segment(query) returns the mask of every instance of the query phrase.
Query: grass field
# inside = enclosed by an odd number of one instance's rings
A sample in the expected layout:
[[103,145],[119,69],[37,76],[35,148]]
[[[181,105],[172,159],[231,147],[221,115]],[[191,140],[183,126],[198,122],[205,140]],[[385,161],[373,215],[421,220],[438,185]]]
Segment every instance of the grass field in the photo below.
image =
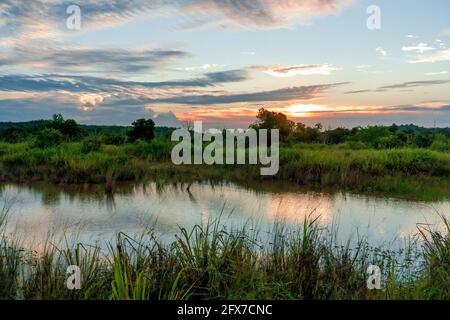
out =
[[282,146],[280,152],[280,170],[275,177],[261,177],[259,167],[255,165],[190,165],[174,166],[170,160],[170,154],[173,144],[167,141],[155,140],[149,143],[142,142],[117,146],[113,145],[101,145],[94,149],[90,149],[80,142],[64,143],[58,147],[42,149],[34,147],[31,143],[0,144],[0,182],[20,182],[43,181],[67,184],[92,183],[105,184],[108,189],[113,188],[115,183],[121,181],[140,181],[146,179],[211,180],[228,180],[239,183],[251,183],[262,179],[269,180],[289,181],[302,185],[320,188],[337,188],[359,192],[386,193],[403,197],[413,197],[428,200],[450,198],[450,153],[414,148],[376,150],[372,149],[353,150],[336,146],[312,145],[304,145]]

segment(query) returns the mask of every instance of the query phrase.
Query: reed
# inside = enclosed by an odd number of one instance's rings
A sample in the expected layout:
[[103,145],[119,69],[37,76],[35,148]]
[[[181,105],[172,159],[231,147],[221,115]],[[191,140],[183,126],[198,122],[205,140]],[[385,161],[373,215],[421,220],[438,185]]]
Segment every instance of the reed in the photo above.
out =
[[[134,238],[121,233],[114,242],[109,243],[108,250],[103,251],[94,246],[65,243],[65,248],[61,249],[48,242],[39,254],[20,247],[19,243],[3,235],[0,240],[0,299],[149,299],[153,300],[204,299],[449,299],[450,278],[449,271],[450,255],[449,220],[442,216],[444,230],[431,229],[427,226],[418,226],[419,236],[406,247],[394,252],[381,248],[370,247],[362,238],[355,242],[337,243],[335,233],[319,228],[315,219],[306,219],[300,228],[293,229],[280,224],[275,224],[268,241],[260,238],[258,230],[248,225],[236,230],[223,227],[220,219],[188,229],[181,228],[172,242],[162,242],[151,229],[140,237]],[[66,267],[73,264],[78,265],[82,272],[82,290],[71,291],[66,288]],[[382,271],[382,290],[369,290],[367,286],[367,267],[371,264],[379,265]]]

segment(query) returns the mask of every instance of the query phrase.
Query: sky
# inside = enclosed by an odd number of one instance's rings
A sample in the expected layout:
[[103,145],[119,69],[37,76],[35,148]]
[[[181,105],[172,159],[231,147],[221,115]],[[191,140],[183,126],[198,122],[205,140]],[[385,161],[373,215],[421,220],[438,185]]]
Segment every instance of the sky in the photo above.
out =
[[152,118],[160,126],[179,126],[188,121],[203,120],[205,128],[245,128],[254,121],[260,107],[287,114],[291,120],[312,125],[319,122],[328,128],[412,123],[429,127],[450,127],[450,2],[446,0],[124,0],[36,0],[32,1],[0,0],[0,121],[24,121],[50,118],[55,112],[84,124],[128,125],[137,118]]

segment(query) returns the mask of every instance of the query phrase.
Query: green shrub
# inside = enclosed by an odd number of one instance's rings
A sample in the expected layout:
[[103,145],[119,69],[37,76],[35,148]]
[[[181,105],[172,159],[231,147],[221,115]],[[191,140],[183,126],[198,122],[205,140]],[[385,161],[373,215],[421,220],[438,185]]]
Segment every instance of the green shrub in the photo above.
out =
[[154,141],[148,142],[142,140],[138,140],[135,144],[128,146],[128,149],[131,154],[140,158],[148,160],[160,161],[165,160],[170,160],[171,152],[173,146],[173,142],[156,139]]
[[128,137],[131,142],[133,142],[139,140],[151,141],[154,137],[155,135],[154,131],[155,125],[154,121],[150,119],[138,119],[132,123],[132,128],[128,133]]
[[109,135],[105,135],[103,138],[103,143],[109,145],[123,145],[126,141],[126,137],[123,135],[116,134],[113,134]]
[[349,142],[343,143],[338,145],[338,149],[345,149],[358,150],[367,149],[368,147],[366,144],[360,141],[347,141]]
[[92,152],[98,151],[100,150],[102,145],[101,140],[95,137],[90,136],[90,137],[85,138],[82,143],[82,150],[81,148],[82,153],[86,154]]
[[14,127],[12,128],[8,128],[0,132],[0,139],[9,143],[17,143],[23,141],[29,134],[26,129],[25,129],[21,127]]
[[433,141],[433,142],[430,147],[432,150],[444,152],[449,152],[450,150],[450,141],[446,136],[442,135],[438,135]]
[[46,126],[56,130],[57,130],[63,135],[65,139],[70,140],[76,140],[83,136],[83,131],[80,126],[80,125],[76,123],[77,122],[71,119],[65,120],[62,116],[61,114],[56,114],[53,116],[53,120]]
[[49,128],[45,128],[41,130],[36,134],[36,140],[35,138],[34,146],[42,149],[60,145],[62,143],[63,139],[63,135],[57,130]]

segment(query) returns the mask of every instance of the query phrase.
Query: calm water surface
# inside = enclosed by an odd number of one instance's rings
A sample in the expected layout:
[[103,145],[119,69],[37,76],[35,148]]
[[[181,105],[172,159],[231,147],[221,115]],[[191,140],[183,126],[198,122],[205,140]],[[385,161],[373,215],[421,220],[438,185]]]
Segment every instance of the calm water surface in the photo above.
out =
[[6,232],[11,236],[36,249],[43,246],[47,238],[56,241],[65,237],[88,243],[104,244],[120,232],[139,236],[147,227],[153,227],[161,238],[169,240],[178,232],[179,226],[188,228],[221,216],[221,222],[229,228],[247,224],[260,230],[261,238],[271,229],[276,221],[293,227],[302,223],[306,217],[319,217],[319,225],[335,230],[340,241],[364,237],[373,245],[398,244],[416,233],[418,223],[428,223],[437,228],[442,227],[438,213],[450,217],[450,202],[420,202],[371,197],[345,193],[335,193],[331,194],[299,191],[271,192],[248,189],[232,184],[213,185],[206,183],[161,186],[155,183],[143,185],[129,185],[118,188],[114,195],[107,196],[100,187],[82,186],[62,189],[53,185],[28,186],[14,185],[4,185],[0,187],[0,196],[3,201],[11,205]]

